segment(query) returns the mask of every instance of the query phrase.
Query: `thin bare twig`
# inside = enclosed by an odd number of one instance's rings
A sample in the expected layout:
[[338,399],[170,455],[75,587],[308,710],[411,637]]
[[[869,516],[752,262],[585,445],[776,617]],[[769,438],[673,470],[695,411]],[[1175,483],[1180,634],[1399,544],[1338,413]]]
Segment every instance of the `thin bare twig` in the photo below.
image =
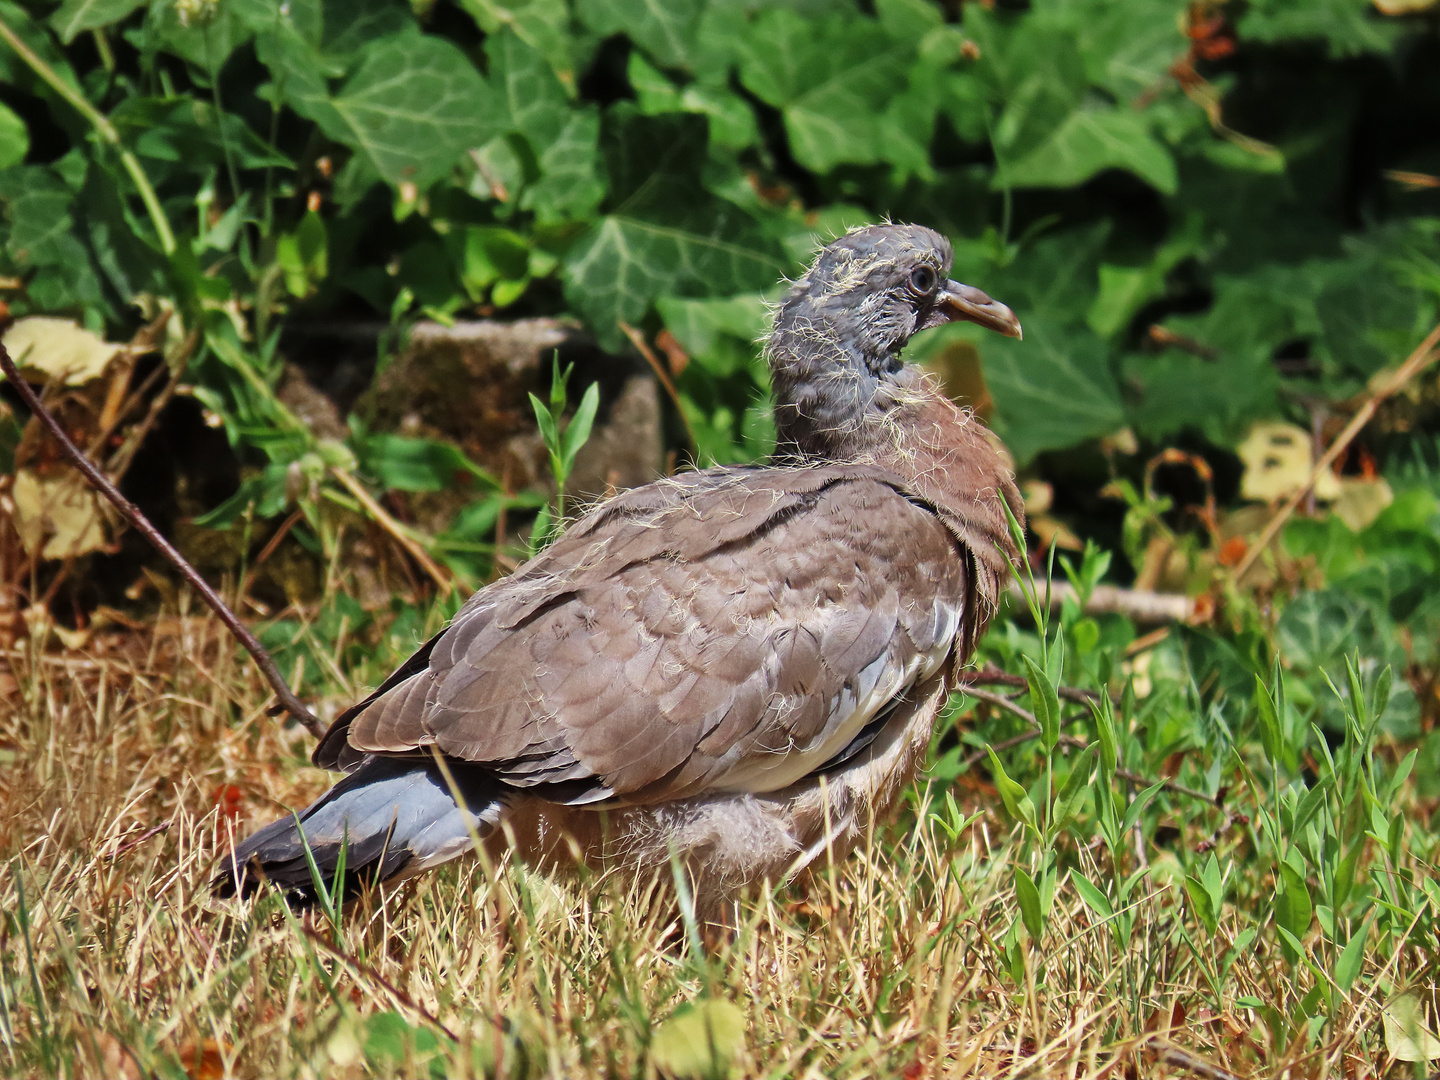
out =
[[421,543],[376,500],[353,475],[337,467],[331,467],[331,473],[377,523],[408,552],[447,596],[455,586],[449,575],[428,554]]
[[1191,1053],[1172,1046],[1164,1046],[1157,1049],[1157,1056],[1160,1062],[1169,1066],[1180,1069],[1208,1080],[1243,1080],[1238,1075],[1211,1063]]
[[[992,667],[988,667],[977,671],[962,672],[959,682],[962,688],[980,685],[1001,685],[1021,689],[1028,688],[1028,682],[1023,676],[1006,673]],[[1100,701],[1100,693],[1093,691],[1089,691],[1074,687],[1062,686],[1056,688],[1058,696],[1063,699],[1082,704]]]
[[672,401],[686,431],[691,448],[698,452],[698,444],[689,420],[681,403],[678,389],[660,359],[646,342],[639,330],[624,321],[619,321],[618,326],[645,359]]
[[265,563],[288,534],[293,526],[304,517],[304,509],[297,509],[289,515],[273,533],[247,571],[237,592],[237,603],[244,602],[261,565]]
[[118,366],[107,393],[93,438],[86,448],[87,455],[98,456],[124,418],[152,390],[159,377],[167,371],[167,365],[159,364],[138,388],[132,390],[131,385],[136,365],[140,357],[156,350],[156,341],[174,313],[168,310],[137,331],[128,345],[117,354]]
[[1440,323],[1439,322],[1386,382],[1372,393],[1312,468],[1304,486],[1292,494],[1270,520],[1234,571],[1233,580],[1239,582],[1277,535],[1326,470],[1330,468],[1372,418],[1381,403],[1440,357]]
[[1124,656],[1128,659],[1158,645],[1168,638],[1170,631],[1170,627],[1162,627],[1151,632],[1136,638],[1125,647]]
[[117,483],[126,474],[140,447],[179,388],[180,381],[200,340],[200,333],[197,329],[191,331],[184,339],[172,363],[169,359],[152,373],[152,379],[163,373],[167,376],[166,383],[151,401],[145,417],[127,433],[125,441],[110,458],[106,468]]
[[352,967],[366,977],[377,983],[399,1003],[421,1017],[453,1042],[458,1042],[459,1038],[452,1030],[409,995],[395,986],[374,968],[330,942],[308,925],[301,924],[300,928],[307,938],[333,957]]
[[164,821],[145,830],[137,837],[127,842],[109,856],[109,860],[113,862],[118,860],[137,848],[143,843],[156,835],[169,829],[173,823],[173,819]]
[[324,734],[325,727],[293,692],[268,652],[205,579],[79,448],[45,406],[28,382],[21,377],[7,349],[0,342],[0,367],[33,414],[52,435],[85,478],[170,562],[251,655],[284,709],[317,738]]

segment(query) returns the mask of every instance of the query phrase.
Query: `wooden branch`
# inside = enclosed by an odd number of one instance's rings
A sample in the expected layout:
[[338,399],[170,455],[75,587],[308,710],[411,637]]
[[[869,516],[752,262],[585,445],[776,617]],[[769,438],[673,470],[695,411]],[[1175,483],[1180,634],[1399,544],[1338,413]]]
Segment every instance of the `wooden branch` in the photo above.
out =
[[82,474],[177,570],[250,654],[275,693],[282,709],[296,719],[318,739],[324,734],[325,726],[297,697],[281,674],[269,653],[203,577],[80,449],[44,405],[29,383],[21,377],[7,349],[0,341],[0,368],[32,412],[55,439]]
[[1275,538],[1300,504],[1314,488],[1321,475],[1330,468],[1374,415],[1380,404],[1440,357],[1440,324],[1437,324],[1397,370],[1367,399],[1327,450],[1313,466],[1304,486],[1292,494],[1270,520],[1235,569],[1232,580],[1238,583]]
[[[1084,612],[1089,615],[1110,614],[1122,615],[1139,624],[1148,624],[1187,622],[1195,613],[1195,603],[1191,598],[1182,594],[1162,593],[1097,584],[1084,608]],[[1075,590],[1068,582],[1054,581],[1050,589],[1050,605],[1052,610],[1058,610],[1067,598],[1075,597]],[[1018,583],[1012,579],[1008,587],[1012,597],[1023,602],[1024,595]]]

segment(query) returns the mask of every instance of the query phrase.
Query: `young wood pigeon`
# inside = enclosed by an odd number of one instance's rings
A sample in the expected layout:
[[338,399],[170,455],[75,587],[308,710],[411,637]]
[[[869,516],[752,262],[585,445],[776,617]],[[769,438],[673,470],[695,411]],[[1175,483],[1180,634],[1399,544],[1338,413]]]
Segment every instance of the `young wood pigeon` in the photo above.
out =
[[576,851],[593,865],[667,874],[678,856],[708,918],[751,882],[784,880],[828,852],[847,853],[895,800],[925,754],[936,715],[996,606],[1014,549],[1004,508],[1023,514],[1011,473],[978,421],[952,403],[900,352],[916,331],[960,318],[1018,338],[1021,326],[1010,310],[976,289],[947,279],[953,257],[948,241],[926,227],[888,224],[857,229],[828,245],[779,306],[765,350],[773,374],[778,451],[769,464],[693,471],[622,493],[587,512],[542,554],[470,598],[454,620],[368,697],[339,716],[314,753],[315,764],[346,772],[337,785],[302,812],[273,823],[234,848],[215,885],[226,896],[267,879],[305,902],[313,888],[299,829],[327,880],[347,843],[345,895],[365,883],[406,878],[471,852],[474,836],[504,844],[502,820],[526,858],[570,863]]

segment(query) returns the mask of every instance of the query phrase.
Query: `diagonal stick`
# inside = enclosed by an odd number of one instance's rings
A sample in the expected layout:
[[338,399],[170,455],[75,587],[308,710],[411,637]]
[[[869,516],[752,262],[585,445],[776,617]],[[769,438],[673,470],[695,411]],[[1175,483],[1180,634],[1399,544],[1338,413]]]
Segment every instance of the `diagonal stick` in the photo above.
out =
[[0,368],[32,412],[60,444],[70,459],[91,484],[175,567],[190,586],[194,588],[250,654],[274,691],[282,710],[289,713],[318,739],[325,733],[325,727],[293,692],[268,652],[218,594],[189,562],[83,453],[44,405],[28,382],[21,377],[7,349],[0,342]]
[[1440,343],[1440,324],[1437,324],[1405,361],[1365,402],[1320,459],[1315,463],[1305,484],[1291,496],[1274,515],[1234,571],[1232,580],[1237,584],[1274,539],[1325,470],[1331,467],[1362,429],[1373,417],[1380,403],[1400,389],[1412,378],[1440,357],[1436,348]]

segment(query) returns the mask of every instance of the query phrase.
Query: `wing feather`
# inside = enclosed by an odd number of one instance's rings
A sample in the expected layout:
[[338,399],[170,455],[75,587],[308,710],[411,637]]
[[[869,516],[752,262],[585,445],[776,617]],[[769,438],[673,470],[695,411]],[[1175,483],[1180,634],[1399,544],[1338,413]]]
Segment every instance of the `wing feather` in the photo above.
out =
[[477,593],[429,649],[424,666],[343,717],[351,752],[406,753],[434,743],[445,754],[491,768],[499,779],[518,786],[593,780],[576,802],[607,796],[630,802],[656,801],[707,790],[776,790],[844,751],[869,720],[944,662],[966,620],[971,564],[951,525],[891,474],[866,465],[712,470],[635,490],[600,506],[516,574]]

